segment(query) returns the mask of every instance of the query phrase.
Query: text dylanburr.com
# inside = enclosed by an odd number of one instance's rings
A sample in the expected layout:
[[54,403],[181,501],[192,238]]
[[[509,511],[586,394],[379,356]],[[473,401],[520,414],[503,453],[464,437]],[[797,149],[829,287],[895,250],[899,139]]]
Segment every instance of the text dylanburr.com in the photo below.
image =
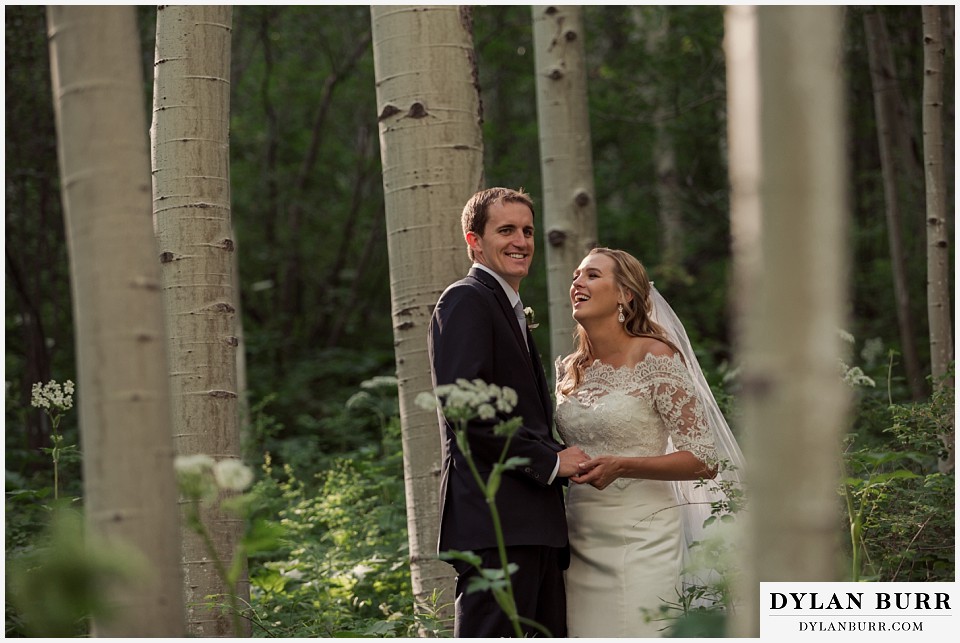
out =
[[960,625],[954,619],[955,608],[960,599],[955,583],[813,583],[765,582],[760,584],[760,632],[763,639],[822,637],[850,638],[886,636],[901,637],[905,640],[917,640],[921,637],[936,641],[938,636],[953,638]]

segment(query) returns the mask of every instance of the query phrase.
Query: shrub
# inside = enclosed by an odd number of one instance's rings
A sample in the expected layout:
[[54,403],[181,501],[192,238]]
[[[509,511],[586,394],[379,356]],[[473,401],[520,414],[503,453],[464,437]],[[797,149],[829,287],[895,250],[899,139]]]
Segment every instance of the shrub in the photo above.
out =
[[395,418],[386,424],[383,455],[377,445],[337,457],[329,467],[316,474],[311,485],[299,479],[290,464],[278,473],[268,458],[263,470],[267,476],[253,488],[265,507],[273,510],[284,528],[281,550],[250,560],[251,598],[255,615],[254,636],[416,636],[419,626],[431,627],[426,618],[414,615],[409,566],[399,421]]
[[[845,458],[848,475],[845,485],[851,528],[852,579],[884,581],[954,581],[955,474],[938,472],[937,461],[944,448],[939,435],[954,433],[954,391],[951,386],[935,391],[929,402],[890,404],[885,414],[872,407],[869,415],[863,416]],[[857,441],[861,434],[875,435],[879,433],[887,438],[881,445],[874,439]],[[885,420],[886,426],[878,428],[862,421],[866,418]]]

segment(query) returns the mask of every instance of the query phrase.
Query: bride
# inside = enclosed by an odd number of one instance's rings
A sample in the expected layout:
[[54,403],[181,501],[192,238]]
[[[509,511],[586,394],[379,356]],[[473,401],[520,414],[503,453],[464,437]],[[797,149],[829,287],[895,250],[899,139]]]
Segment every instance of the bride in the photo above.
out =
[[710,514],[710,504],[722,491],[716,480],[720,462],[734,467],[719,474],[729,481],[742,466],[742,456],[700,371],[682,325],[652,285],[639,261],[627,252],[596,247],[583,260],[575,273],[570,292],[577,328],[575,352],[557,362],[557,427],[566,444],[576,444],[592,456],[571,479],[566,505],[572,561],[566,575],[569,637],[657,637],[662,626],[645,618],[646,611],[655,612],[664,601],[676,601],[682,583],[681,573],[690,543],[704,537],[703,522]]

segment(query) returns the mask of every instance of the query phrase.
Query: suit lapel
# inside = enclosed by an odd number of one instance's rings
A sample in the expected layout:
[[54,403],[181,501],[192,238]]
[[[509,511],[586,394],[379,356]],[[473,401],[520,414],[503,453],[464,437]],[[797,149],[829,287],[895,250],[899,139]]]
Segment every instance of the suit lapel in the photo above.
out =
[[[531,333],[527,329],[521,330],[514,311],[505,292],[499,283],[492,275],[481,269],[471,268],[469,275],[475,278],[493,291],[503,313],[506,317],[521,350],[529,356],[526,362],[532,372],[540,400],[545,412],[545,416],[548,421],[548,426],[552,426],[552,405],[540,357]],[[523,335],[525,331],[529,347]]]
[[527,349],[527,345],[521,332],[514,310],[510,304],[507,296],[500,284],[494,277],[482,269],[472,268],[469,274],[477,279],[482,283],[493,291],[495,297],[503,313],[509,322],[515,338],[525,352]]

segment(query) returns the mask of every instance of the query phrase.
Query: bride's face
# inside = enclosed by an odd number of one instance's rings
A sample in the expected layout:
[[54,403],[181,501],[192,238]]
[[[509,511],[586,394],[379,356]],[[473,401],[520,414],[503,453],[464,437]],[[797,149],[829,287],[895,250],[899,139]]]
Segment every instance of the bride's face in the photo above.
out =
[[586,256],[574,273],[570,291],[574,319],[582,324],[587,320],[614,317],[618,314],[618,307],[620,290],[614,274],[615,264],[613,259],[603,254],[594,254]]

